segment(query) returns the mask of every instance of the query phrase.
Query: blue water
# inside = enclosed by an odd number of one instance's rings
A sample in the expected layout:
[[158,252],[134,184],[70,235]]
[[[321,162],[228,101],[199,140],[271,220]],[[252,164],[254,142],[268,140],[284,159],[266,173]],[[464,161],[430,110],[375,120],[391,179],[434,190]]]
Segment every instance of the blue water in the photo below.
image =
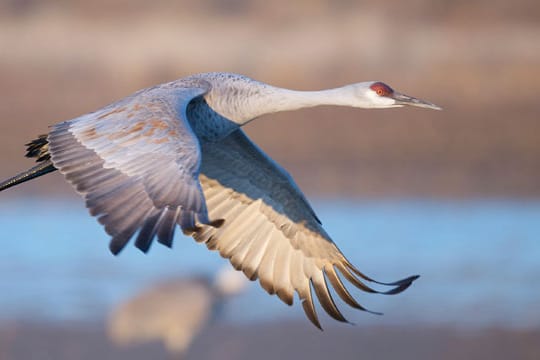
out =
[[[382,281],[396,280],[408,275],[421,274],[421,278],[407,291],[397,296],[373,295],[352,291],[368,309],[385,312],[385,316],[376,316],[351,310],[344,311],[346,317],[358,325],[393,324],[446,325],[473,327],[491,326],[525,328],[540,327],[540,203],[505,201],[398,201],[315,202],[314,206],[327,230],[347,257],[365,273]],[[146,256],[131,246],[117,257],[110,255],[107,248],[108,238],[101,227],[79,202],[54,202],[42,200],[4,202],[0,204],[1,249],[0,254],[0,321],[19,319],[39,321],[100,321],[114,306],[155,281],[197,273],[211,274],[227,262],[189,238],[177,234],[173,251],[156,244]],[[261,321],[303,316],[299,305],[289,308],[274,297],[270,297],[253,282],[246,294],[233,299],[226,307],[225,321]],[[321,315],[323,324],[329,325],[332,321]]]

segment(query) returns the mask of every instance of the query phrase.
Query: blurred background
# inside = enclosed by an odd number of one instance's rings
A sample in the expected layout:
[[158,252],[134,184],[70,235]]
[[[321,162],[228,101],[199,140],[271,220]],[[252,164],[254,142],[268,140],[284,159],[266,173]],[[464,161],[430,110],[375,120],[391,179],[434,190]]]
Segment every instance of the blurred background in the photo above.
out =
[[[234,71],[277,86],[305,90],[335,87],[348,83],[371,80],[385,81],[397,90],[442,105],[442,112],[413,109],[366,110],[326,107],[266,116],[246,126],[247,133],[271,156],[289,170],[312,201],[326,228],[346,255],[365,272],[380,280],[394,280],[417,272],[423,276],[412,288],[395,298],[355,293],[369,309],[386,313],[383,317],[351,311],[345,313],[356,326],[337,324],[321,313],[325,333],[310,326],[297,303],[291,309],[253,284],[242,294],[227,300],[185,354],[185,358],[232,359],[306,357],[438,359],[464,358],[537,359],[540,355],[540,181],[540,2],[529,0],[428,1],[276,0],[196,0],[116,0],[0,0],[0,179],[34,165],[24,156],[24,143],[47,131],[49,125],[89,112],[144,87],[204,71]],[[210,279],[225,261],[188,238],[177,235],[174,251],[156,246],[145,256],[132,247],[115,259],[107,250],[108,237],[60,175],[52,174],[0,194],[0,220],[2,248],[0,255],[0,359],[62,358],[166,358],[171,355],[161,342],[121,346],[112,341],[106,329],[112,312],[134,296],[159,282],[198,275]]]

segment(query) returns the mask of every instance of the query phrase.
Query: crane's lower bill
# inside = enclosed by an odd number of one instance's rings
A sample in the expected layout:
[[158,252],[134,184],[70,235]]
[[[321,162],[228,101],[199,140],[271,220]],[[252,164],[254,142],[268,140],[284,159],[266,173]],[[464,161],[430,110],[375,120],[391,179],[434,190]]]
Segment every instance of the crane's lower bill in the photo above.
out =
[[403,105],[420,107],[432,109],[437,110],[442,110],[442,108],[432,103],[422,100],[406,95],[395,92],[394,93],[391,97],[392,98],[396,101],[396,105]]

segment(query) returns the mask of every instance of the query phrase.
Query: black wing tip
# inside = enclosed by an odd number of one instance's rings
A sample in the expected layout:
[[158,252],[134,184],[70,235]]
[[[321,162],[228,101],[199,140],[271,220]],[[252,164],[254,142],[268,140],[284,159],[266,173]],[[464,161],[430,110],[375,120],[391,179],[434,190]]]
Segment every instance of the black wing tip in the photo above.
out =
[[36,158],[36,161],[41,162],[49,159],[50,155],[48,151],[48,135],[42,134],[35,139],[25,144],[26,148],[26,152],[25,156],[29,158]]
[[321,331],[323,331],[323,329],[321,325],[316,312],[315,311],[311,298],[307,299],[302,299],[301,302],[302,306],[304,310],[305,314],[312,324]]
[[419,276],[421,275],[414,275],[410,276],[397,282],[399,285],[406,284],[410,285],[416,280],[421,277]]
[[146,254],[148,253],[151,246],[151,242],[146,243],[142,244],[140,244],[136,242],[135,245],[135,247],[143,253]]
[[397,294],[402,292],[412,285],[412,283],[420,277],[420,275],[414,275],[395,282],[394,283],[386,284],[384,285],[395,285],[396,287],[386,292],[383,293],[385,294],[392,295]]
[[153,238],[148,237],[144,236],[141,236],[140,232],[139,235],[136,240],[134,246],[144,254],[148,253],[151,247]]
[[126,236],[126,234],[121,233],[117,235],[112,237],[109,243],[109,249],[114,256],[117,256],[127,245],[131,237],[132,236]]
[[123,250],[124,246],[122,245],[117,244],[114,240],[111,240],[109,244],[109,249],[111,253],[115,256],[116,256]]

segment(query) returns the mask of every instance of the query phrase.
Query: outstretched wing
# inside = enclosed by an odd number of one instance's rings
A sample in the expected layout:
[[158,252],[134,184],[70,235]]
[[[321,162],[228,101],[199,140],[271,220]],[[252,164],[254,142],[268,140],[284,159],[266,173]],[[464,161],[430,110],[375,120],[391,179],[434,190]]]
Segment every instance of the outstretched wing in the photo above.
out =
[[[200,178],[210,217],[224,219],[223,225],[219,228],[205,226],[194,234],[195,240],[205,243],[211,249],[217,249],[221,255],[229,259],[235,268],[241,270],[252,280],[258,278],[262,287],[270,294],[277,294],[279,298],[289,305],[293,303],[294,292],[298,293],[307,316],[316,326],[320,326],[314,307],[311,290],[313,289],[322,306],[331,316],[340,321],[346,321],[336,306],[329,291],[328,282],[332,285],[337,294],[349,305],[357,309],[366,310],[349,294],[342,281],[342,277],[364,291],[377,292],[364,284],[361,280],[374,281],[357,270],[344,256],[324,230],[311,207],[291,177],[278,165],[253,144],[241,130],[237,130],[219,143],[202,144],[202,161]],[[386,294],[399,293],[408,287],[418,276],[414,276],[394,283],[384,284],[394,286]]]
[[186,107],[190,101],[208,91],[205,86],[191,87],[165,85],[144,90],[95,112],[54,126],[48,137],[50,154],[53,164],[84,197],[92,215],[96,216],[112,237],[110,248],[113,253],[118,253],[138,230],[136,246],[146,252],[156,234],[161,243],[170,246],[176,224],[188,232],[195,228],[197,222],[209,224],[206,206],[198,178],[201,155],[199,143],[186,118]]

